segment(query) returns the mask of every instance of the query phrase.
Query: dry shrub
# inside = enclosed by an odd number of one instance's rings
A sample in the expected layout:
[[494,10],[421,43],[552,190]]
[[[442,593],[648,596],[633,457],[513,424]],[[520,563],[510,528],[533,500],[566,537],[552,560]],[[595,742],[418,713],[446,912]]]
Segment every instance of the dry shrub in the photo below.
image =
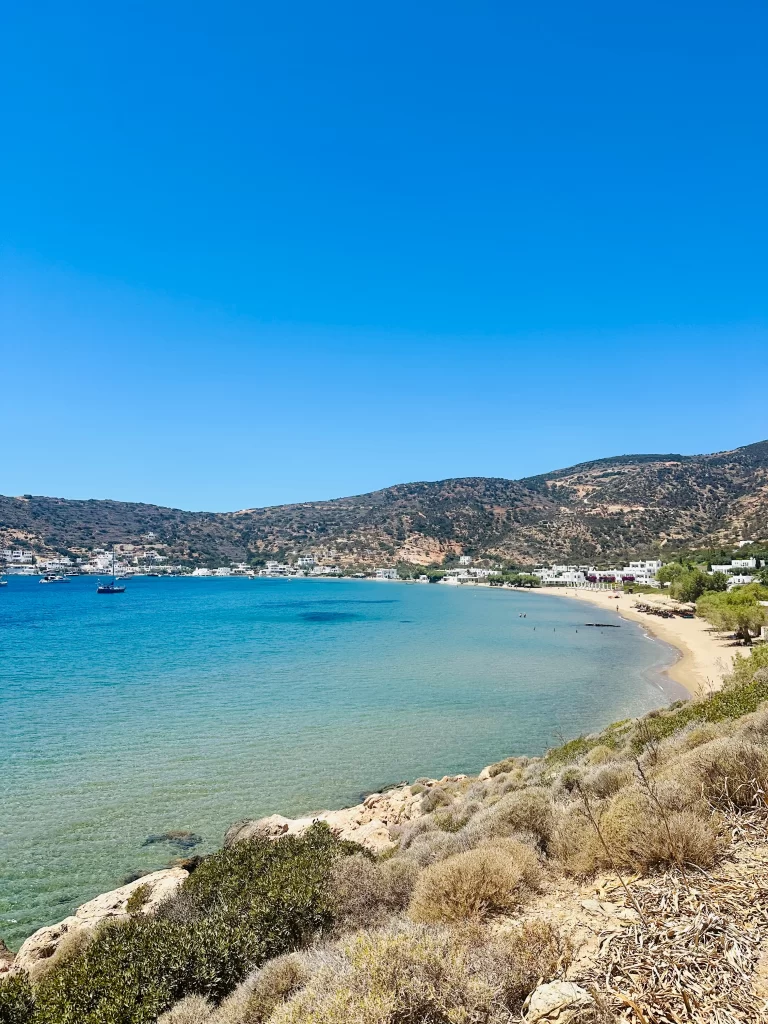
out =
[[666,864],[711,867],[723,852],[723,845],[713,820],[706,820],[688,810],[666,813],[666,823],[657,819],[647,831],[647,841],[637,860],[638,866],[644,868]]
[[532,787],[506,795],[493,806],[478,816],[478,826],[482,825],[487,835],[492,837],[511,836],[517,833],[529,833],[535,836],[538,845],[543,851],[547,851],[551,842],[555,827],[555,816],[549,791],[540,787]]
[[414,921],[425,923],[449,922],[470,919],[482,920],[499,914],[512,913],[522,905],[532,892],[540,887],[542,870],[536,855],[528,846],[511,839],[497,840],[493,844],[453,856],[424,870],[417,882],[408,912]]
[[[768,706],[765,706],[759,710],[745,717],[742,721],[739,733],[742,738],[748,742],[754,743],[760,745],[768,745]],[[768,669],[760,669],[756,675],[764,672],[768,677]]]
[[439,831],[431,831],[423,833],[414,839],[399,859],[407,859],[422,868],[439,862],[458,853],[464,852],[469,847],[463,833],[451,833]]
[[270,961],[250,979],[250,993],[243,1009],[242,1024],[262,1024],[267,1021],[276,1008],[287,1001],[309,981],[310,972],[305,958],[298,954],[288,954]]
[[574,805],[563,814],[556,829],[551,849],[552,856],[574,875],[587,876],[604,864],[605,856],[598,837],[582,808]]
[[592,806],[592,812],[598,823],[600,836],[582,807],[573,806],[562,820],[553,845],[556,857],[574,874],[585,875],[614,866],[642,871],[665,865],[685,864],[710,867],[723,850],[715,819],[710,815],[703,817],[682,804],[679,810],[659,787],[655,791],[661,809],[648,793],[637,787],[622,791],[607,804]]
[[482,804],[474,800],[464,799],[450,808],[437,810],[432,816],[436,828],[442,831],[457,832],[467,824],[470,820],[481,808]]
[[728,722],[713,723],[704,722],[692,724],[663,741],[656,749],[655,761],[660,765],[672,764],[691,751],[699,747],[723,736],[732,723]]
[[439,786],[434,786],[424,794],[420,803],[420,809],[423,814],[428,814],[442,806],[450,806],[453,801],[452,796],[443,788]]
[[768,787],[768,749],[747,741],[729,738],[715,741],[700,749],[692,763],[693,772],[701,785],[703,794],[713,805],[724,807],[733,806],[744,808],[765,804]]
[[598,744],[587,752],[583,759],[583,763],[588,766],[598,766],[606,764],[616,759],[615,751],[609,747],[603,744]]
[[604,764],[589,771],[583,776],[581,784],[584,790],[591,796],[601,799],[605,799],[614,795],[631,783],[634,778],[634,770],[627,764],[614,762]]
[[492,934],[480,927],[451,929],[404,926],[380,931],[359,933],[340,947],[346,964],[333,963],[317,973],[301,992],[273,1013],[269,1024],[436,1024],[480,1022],[484,1024],[508,1024],[540,977],[551,977],[564,966],[564,951],[555,931],[541,924],[509,934]]
[[403,825],[393,827],[392,834],[399,842],[399,849],[402,851],[407,850],[417,838],[425,833],[436,830],[436,826],[432,815],[428,816],[422,816],[410,821]]
[[419,872],[417,864],[412,860],[401,857],[379,862],[375,862],[361,855],[341,857],[332,868],[331,887],[337,929],[345,930],[380,924],[389,915],[401,913],[407,907]]
[[501,796],[525,788],[526,784],[526,776],[524,771],[520,769],[515,769],[509,773],[498,777],[495,781],[495,793]]
[[508,773],[517,767],[517,757],[510,757],[488,767],[488,776],[492,779],[502,774]]
[[206,1024],[210,1019],[213,1008],[212,1004],[204,997],[197,995],[192,995],[184,998],[159,1017],[157,1024]]

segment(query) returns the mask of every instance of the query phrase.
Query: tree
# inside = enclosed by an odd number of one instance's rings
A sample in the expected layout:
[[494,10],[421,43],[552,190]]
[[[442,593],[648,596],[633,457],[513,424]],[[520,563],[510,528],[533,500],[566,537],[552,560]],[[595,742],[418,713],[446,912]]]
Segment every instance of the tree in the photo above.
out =
[[670,590],[671,596],[677,600],[685,602],[696,602],[699,597],[712,587],[708,586],[712,578],[700,570],[691,568],[683,570],[671,584]]
[[737,638],[748,644],[752,642],[753,635],[758,635],[762,626],[768,621],[767,610],[758,602],[768,600],[768,588],[753,583],[727,592],[715,592],[707,593],[700,597],[696,606],[696,614],[710,623],[715,629],[734,632]]
[[671,562],[662,566],[658,571],[656,575],[657,580],[663,583],[672,583],[679,579],[684,571],[684,566],[679,562]]

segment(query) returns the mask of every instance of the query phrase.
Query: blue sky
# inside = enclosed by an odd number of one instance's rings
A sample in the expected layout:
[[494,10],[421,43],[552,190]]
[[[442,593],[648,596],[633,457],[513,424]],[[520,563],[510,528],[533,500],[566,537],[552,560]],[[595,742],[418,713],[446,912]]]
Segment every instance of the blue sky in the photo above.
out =
[[32,3],[7,9],[0,52],[4,160],[0,161],[2,492],[117,498],[216,510],[358,493],[395,482],[463,475],[521,476],[601,456],[628,452],[721,450],[768,437],[768,402],[759,398],[768,352],[766,130],[768,10],[762,2],[536,3],[205,3]]

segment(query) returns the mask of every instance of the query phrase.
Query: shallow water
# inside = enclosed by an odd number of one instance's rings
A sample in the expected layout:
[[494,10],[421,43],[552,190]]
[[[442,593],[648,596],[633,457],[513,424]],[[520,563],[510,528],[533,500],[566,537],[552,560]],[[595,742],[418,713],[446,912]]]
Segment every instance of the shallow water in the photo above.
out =
[[164,867],[179,851],[166,842],[142,846],[148,835],[189,828],[203,837],[198,853],[216,848],[233,821],[279,811],[289,815],[357,802],[362,792],[405,779],[478,769],[508,754],[537,754],[558,741],[661,705],[682,694],[661,674],[675,654],[626,621],[620,629],[583,628],[595,616],[577,602],[536,594],[473,588],[350,581],[138,578],[128,582],[125,595],[97,596],[93,577],[41,588],[35,578],[13,577],[0,594],[0,935],[13,947],[40,925],[61,919],[80,903],[121,883],[129,872]]

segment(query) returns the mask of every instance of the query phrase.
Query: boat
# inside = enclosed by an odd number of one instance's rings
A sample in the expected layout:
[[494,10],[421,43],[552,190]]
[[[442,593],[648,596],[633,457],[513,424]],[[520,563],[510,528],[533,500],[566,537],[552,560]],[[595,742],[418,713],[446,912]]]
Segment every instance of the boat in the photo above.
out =
[[115,573],[115,551],[113,546],[112,559],[112,577],[110,583],[100,584],[97,587],[97,594],[113,594],[124,593],[126,589],[125,586],[118,586],[117,579]]
[[7,586],[8,586],[8,581],[0,579],[0,587]]
[[42,584],[59,583],[65,583],[69,581],[64,576],[58,575],[51,573],[47,573],[38,581]]

